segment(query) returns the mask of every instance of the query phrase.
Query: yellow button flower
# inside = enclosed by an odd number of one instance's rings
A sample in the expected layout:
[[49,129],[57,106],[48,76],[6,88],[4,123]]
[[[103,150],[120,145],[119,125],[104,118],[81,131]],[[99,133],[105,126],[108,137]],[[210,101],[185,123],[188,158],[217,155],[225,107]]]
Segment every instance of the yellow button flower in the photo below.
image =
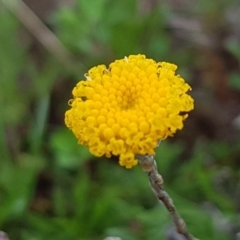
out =
[[104,64],[91,68],[85,76],[86,80],[80,81],[73,90],[73,99],[68,102],[72,109],[66,111],[65,116],[65,122],[68,128],[72,130],[80,144],[86,145],[92,154],[99,156],[105,155],[110,158],[113,155],[119,156],[119,164],[127,168],[131,168],[137,164],[136,155],[154,155],[158,142],[173,134],[178,130],[183,129],[183,121],[188,117],[187,112],[192,111],[194,101],[187,93],[191,88],[180,76],[175,74],[176,65],[165,62],[156,62],[152,59],[148,59],[143,55],[131,55],[110,64],[108,69]]

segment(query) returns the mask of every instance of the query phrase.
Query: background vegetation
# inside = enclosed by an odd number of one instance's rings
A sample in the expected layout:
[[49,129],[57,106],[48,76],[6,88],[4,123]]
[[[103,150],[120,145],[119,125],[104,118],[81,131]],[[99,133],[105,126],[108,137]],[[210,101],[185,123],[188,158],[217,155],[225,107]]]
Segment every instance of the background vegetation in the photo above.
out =
[[[69,240],[101,240],[108,236],[117,236],[124,240],[147,239],[182,239],[174,233],[168,213],[163,206],[158,203],[149,187],[147,178],[138,166],[130,171],[120,167],[115,159],[95,159],[85,147],[79,146],[71,132],[64,126],[64,113],[68,108],[67,103],[73,87],[89,68],[97,64],[107,64],[116,59],[133,54],[142,53],[159,61],[168,61],[176,63],[179,67],[178,71],[193,87],[192,95],[195,100],[195,109],[185,124],[185,128],[174,137],[163,142],[157,152],[156,156],[160,171],[165,180],[165,188],[173,198],[178,209],[185,219],[189,230],[200,239],[209,240],[227,240],[236,239],[240,231],[240,87],[240,5],[238,0],[221,0],[215,1],[203,0],[185,1],[131,0],[112,1],[108,0],[78,0],[74,1],[46,0],[41,1],[29,0],[24,3],[18,0],[15,5],[10,5],[15,1],[2,0],[0,4],[0,184],[0,229],[8,233],[10,240],[40,240],[44,239]],[[44,24],[58,37],[52,40],[51,32],[46,31]],[[38,25],[37,15],[44,25]]]

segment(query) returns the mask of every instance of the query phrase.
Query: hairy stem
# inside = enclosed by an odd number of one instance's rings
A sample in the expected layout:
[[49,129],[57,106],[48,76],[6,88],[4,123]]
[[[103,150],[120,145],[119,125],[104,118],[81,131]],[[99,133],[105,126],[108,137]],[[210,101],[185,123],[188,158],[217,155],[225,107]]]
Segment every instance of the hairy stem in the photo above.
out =
[[180,234],[184,236],[187,240],[198,240],[192,236],[188,231],[187,229],[184,221],[178,213],[174,205],[172,200],[166,191],[164,190],[163,185],[163,180],[162,176],[158,173],[157,166],[156,162],[153,156],[143,155],[137,155],[136,157],[138,160],[142,168],[145,172],[147,172],[151,187],[157,198],[164,204],[171,216],[173,222],[176,228],[176,231]]

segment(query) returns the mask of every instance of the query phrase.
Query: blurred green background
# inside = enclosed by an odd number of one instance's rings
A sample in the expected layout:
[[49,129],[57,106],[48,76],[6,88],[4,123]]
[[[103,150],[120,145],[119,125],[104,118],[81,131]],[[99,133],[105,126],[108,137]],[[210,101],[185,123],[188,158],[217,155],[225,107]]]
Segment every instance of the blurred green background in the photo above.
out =
[[178,71],[193,88],[191,94],[195,100],[195,110],[191,112],[183,130],[161,144],[156,157],[159,169],[165,180],[165,188],[172,197],[178,210],[184,218],[191,233],[200,239],[209,240],[234,240],[240,231],[240,45],[240,0],[173,0],[169,1],[147,0],[123,0],[119,1],[101,0],[37,0],[15,1],[1,0],[0,7],[0,199],[0,229],[8,234],[11,240],[40,240],[44,239],[63,240],[102,240],[109,236],[117,236],[124,240],[135,240],[180,239],[175,233],[168,213],[162,205],[158,203],[148,184],[147,177],[138,166],[131,170],[127,170],[119,166],[116,159],[98,159],[92,156],[85,147],[79,146],[74,136],[64,125],[64,113],[69,108],[67,103],[70,98],[73,87],[89,68],[98,64],[108,64],[116,59],[133,54],[141,53],[158,61],[167,61],[176,63],[179,67]]

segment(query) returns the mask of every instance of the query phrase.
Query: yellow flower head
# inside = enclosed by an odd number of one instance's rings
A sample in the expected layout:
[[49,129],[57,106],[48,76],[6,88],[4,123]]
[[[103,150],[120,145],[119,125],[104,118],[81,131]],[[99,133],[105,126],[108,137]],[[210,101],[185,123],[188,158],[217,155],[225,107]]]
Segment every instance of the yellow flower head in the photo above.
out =
[[156,147],[159,141],[173,135],[177,130],[183,128],[183,121],[188,117],[186,113],[193,109],[193,100],[186,92],[192,88],[178,75],[175,75],[176,65],[165,62],[156,62],[152,59],[148,59],[143,55],[131,55],[110,64],[108,69],[104,64],[91,68],[85,76],[86,80],[80,81],[73,90],[73,98],[69,103],[72,108],[65,113],[65,122],[67,127],[71,129],[77,138],[79,143],[88,146],[90,152],[96,156],[105,155],[110,158],[112,155],[119,156],[119,164],[127,168],[131,168],[137,164],[136,155],[154,155]]

